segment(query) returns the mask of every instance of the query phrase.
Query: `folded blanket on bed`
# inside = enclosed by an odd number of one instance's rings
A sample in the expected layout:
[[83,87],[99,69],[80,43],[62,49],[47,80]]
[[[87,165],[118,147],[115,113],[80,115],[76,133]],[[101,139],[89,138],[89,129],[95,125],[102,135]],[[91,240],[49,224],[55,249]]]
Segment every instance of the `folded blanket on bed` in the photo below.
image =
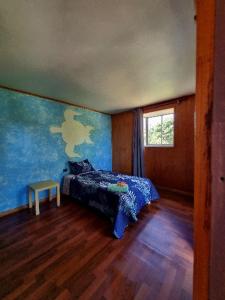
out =
[[128,185],[119,186],[118,184],[109,184],[107,188],[109,190],[107,191],[118,192],[128,192]]

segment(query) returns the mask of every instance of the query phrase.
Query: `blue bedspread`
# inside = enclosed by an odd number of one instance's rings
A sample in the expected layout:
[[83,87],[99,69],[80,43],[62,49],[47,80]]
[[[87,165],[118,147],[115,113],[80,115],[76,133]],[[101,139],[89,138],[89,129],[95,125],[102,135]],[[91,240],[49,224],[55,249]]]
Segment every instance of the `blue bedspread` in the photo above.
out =
[[[149,179],[119,174],[106,171],[93,171],[74,176],[70,183],[70,195],[74,198],[86,204],[99,210],[107,216],[113,221],[113,233],[116,238],[122,238],[126,227],[128,226],[129,222],[133,222],[137,221],[137,216],[142,207],[154,200],[158,200],[159,195],[156,189]],[[129,187],[129,191],[125,193],[119,192],[113,192],[108,190],[107,187],[110,183],[116,183],[119,181],[123,181],[127,183]]]

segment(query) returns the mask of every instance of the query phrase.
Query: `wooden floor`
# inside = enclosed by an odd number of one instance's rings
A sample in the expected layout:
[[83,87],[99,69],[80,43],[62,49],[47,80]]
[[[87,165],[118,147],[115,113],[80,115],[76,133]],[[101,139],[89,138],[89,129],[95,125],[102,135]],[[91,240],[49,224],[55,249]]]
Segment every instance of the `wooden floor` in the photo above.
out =
[[64,201],[61,208],[56,208],[54,203],[42,205],[40,216],[36,217],[28,210],[0,219],[0,299],[30,299],[35,300],[56,299],[60,300],[71,299],[142,299],[163,300],[192,299],[193,240],[192,235],[192,206],[178,196],[175,201],[170,199],[176,198],[166,195],[158,203],[149,205],[140,215],[138,222],[127,229],[123,240],[117,240],[111,237],[111,224],[105,219],[93,212],[71,201]]

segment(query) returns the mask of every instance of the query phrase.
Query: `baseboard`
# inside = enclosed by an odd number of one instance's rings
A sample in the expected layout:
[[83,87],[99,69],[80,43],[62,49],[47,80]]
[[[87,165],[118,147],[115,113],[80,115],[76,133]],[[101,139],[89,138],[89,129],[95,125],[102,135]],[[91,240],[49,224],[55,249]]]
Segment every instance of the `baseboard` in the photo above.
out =
[[29,205],[25,205],[12,209],[2,212],[0,212],[0,218],[3,217],[7,216],[8,215],[14,214],[23,210],[29,207],[27,206]]
[[[29,205],[28,204],[24,204],[26,205],[23,205],[19,207],[15,208],[2,212],[0,212],[0,218],[10,215],[17,213],[26,209],[29,209]],[[49,201],[49,198],[44,198],[40,200],[40,204],[43,204]],[[53,197],[51,201],[53,201],[57,198]]]
[[[192,197],[194,196],[193,193],[188,192],[179,190],[177,189],[172,189],[170,188],[157,185],[156,186],[157,188],[163,191],[176,193],[182,195]],[[21,211],[29,208],[28,204],[27,204],[19,207],[15,208],[2,212],[0,212],[0,218],[17,213]],[[49,199],[48,198],[45,198],[39,202],[43,204],[49,201]],[[55,198],[51,199],[54,200]],[[62,194],[61,197],[63,196]]]
[[163,191],[175,193],[186,196],[193,197],[194,197],[194,194],[193,193],[184,191],[177,189],[170,188],[162,186],[156,185],[157,188]]

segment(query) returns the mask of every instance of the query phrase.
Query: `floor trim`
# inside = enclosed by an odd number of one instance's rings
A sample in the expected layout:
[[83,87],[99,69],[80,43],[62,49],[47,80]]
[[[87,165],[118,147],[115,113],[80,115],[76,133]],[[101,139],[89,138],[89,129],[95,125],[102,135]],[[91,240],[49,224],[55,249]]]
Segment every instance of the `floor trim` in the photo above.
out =
[[186,196],[193,197],[194,197],[194,194],[191,192],[184,191],[177,189],[170,188],[158,185],[156,185],[157,188],[163,191],[171,192]]
[[[30,210],[28,204],[26,204],[21,206],[20,206],[16,208],[10,209],[6,211],[2,212],[0,212],[0,218],[11,215],[17,213],[26,209]],[[43,204],[49,201],[49,198],[44,198],[40,200],[40,204]],[[51,202],[56,200],[56,197],[55,197],[53,198],[52,198]]]

